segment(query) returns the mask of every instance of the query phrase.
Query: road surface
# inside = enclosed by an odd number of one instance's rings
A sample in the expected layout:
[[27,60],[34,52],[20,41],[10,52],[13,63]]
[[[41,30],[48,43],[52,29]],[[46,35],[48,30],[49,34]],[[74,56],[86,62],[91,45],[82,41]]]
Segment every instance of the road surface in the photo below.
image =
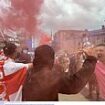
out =
[[87,99],[80,93],[79,93],[75,95],[69,95],[59,94],[59,101],[88,101],[88,99]]

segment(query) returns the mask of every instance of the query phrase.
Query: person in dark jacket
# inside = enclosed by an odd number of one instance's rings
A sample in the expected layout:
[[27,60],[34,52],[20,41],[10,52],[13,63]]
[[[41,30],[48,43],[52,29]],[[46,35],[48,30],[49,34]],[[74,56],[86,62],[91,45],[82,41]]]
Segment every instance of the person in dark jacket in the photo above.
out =
[[97,61],[95,57],[91,56],[87,56],[86,60],[85,60],[81,69],[76,73],[72,75],[68,75],[68,74],[61,71],[62,67],[61,67],[58,65],[54,65],[54,51],[50,46],[46,45],[42,45],[42,46],[37,47],[35,51],[35,57],[33,61],[33,69],[29,70],[23,87],[22,98],[23,101],[58,101],[58,93],[67,94],[77,94],[86,84],[93,73],[95,68],[96,63]]

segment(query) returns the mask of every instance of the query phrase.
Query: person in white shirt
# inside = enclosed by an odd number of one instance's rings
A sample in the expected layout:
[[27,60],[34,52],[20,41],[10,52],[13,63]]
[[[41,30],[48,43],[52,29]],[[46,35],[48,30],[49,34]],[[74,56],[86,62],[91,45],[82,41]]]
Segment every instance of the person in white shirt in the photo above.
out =
[[[11,43],[7,43],[3,49],[4,53],[7,58],[8,59],[4,61],[3,69],[4,71],[4,75],[5,77],[9,77],[9,79],[12,75],[11,82],[8,82],[9,86],[8,84],[7,90],[9,95],[9,100],[12,101],[21,101],[21,96],[22,90],[21,92],[22,88],[22,84],[21,84],[23,80],[24,79],[28,69],[29,69],[33,66],[32,65],[30,62],[29,64],[17,63],[16,64],[15,59],[17,55],[17,46],[15,44]],[[15,84],[15,86],[12,86],[12,84]],[[12,88],[14,89],[9,89]],[[17,85],[18,84],[20,85]]]

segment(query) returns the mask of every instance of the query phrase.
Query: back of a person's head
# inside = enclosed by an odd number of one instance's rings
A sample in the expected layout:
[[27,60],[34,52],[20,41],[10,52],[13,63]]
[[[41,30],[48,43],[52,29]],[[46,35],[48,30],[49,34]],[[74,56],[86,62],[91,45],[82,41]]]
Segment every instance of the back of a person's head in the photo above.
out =
[[3,49],[5,56],[9,56],[13,55],[16,51],[17,46],[14,44],[9,42],[8,44],[7,42]]
[[34,53],[35,53],[34,57],[35,56],[33,63],[33,65],[44,65],[42,66],[47,65],[53,65],[54,61],[54,52],[53,48],[47,45],[42,45],[36,48]]

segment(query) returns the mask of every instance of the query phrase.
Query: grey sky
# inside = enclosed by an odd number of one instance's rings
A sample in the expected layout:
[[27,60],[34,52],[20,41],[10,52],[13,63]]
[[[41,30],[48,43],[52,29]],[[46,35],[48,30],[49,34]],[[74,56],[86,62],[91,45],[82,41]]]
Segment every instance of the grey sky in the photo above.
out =
[[[44,0],[44,4],[43,4],[41,9],[41,13],[39,17],[40,21],[41,21],[40,28],[46,32],[51,33],[51,29],[54,32],[60,29],[83,29],[81,30],[87,29],[92,30],[101,28],[101,25],[104,24],[105,24],[104,19],[105,21],[105,0]],[[0,14],[1,16],[6,15],[1,12],[1,9],[6,8],[10,5],[7,2],[10,0],[0,0]]]
[[45,31],[49,32],[50,34],[51,30],[56,31],[60,29],[83,29],[81,30],[87,29],[92,30],[101,28],[101,25],[104,24],[105,24],[104,19],[105,21],[105,0],[45,0],[43,5],[42,7],[40,19],[42,24],[41,23],[41,28]]

